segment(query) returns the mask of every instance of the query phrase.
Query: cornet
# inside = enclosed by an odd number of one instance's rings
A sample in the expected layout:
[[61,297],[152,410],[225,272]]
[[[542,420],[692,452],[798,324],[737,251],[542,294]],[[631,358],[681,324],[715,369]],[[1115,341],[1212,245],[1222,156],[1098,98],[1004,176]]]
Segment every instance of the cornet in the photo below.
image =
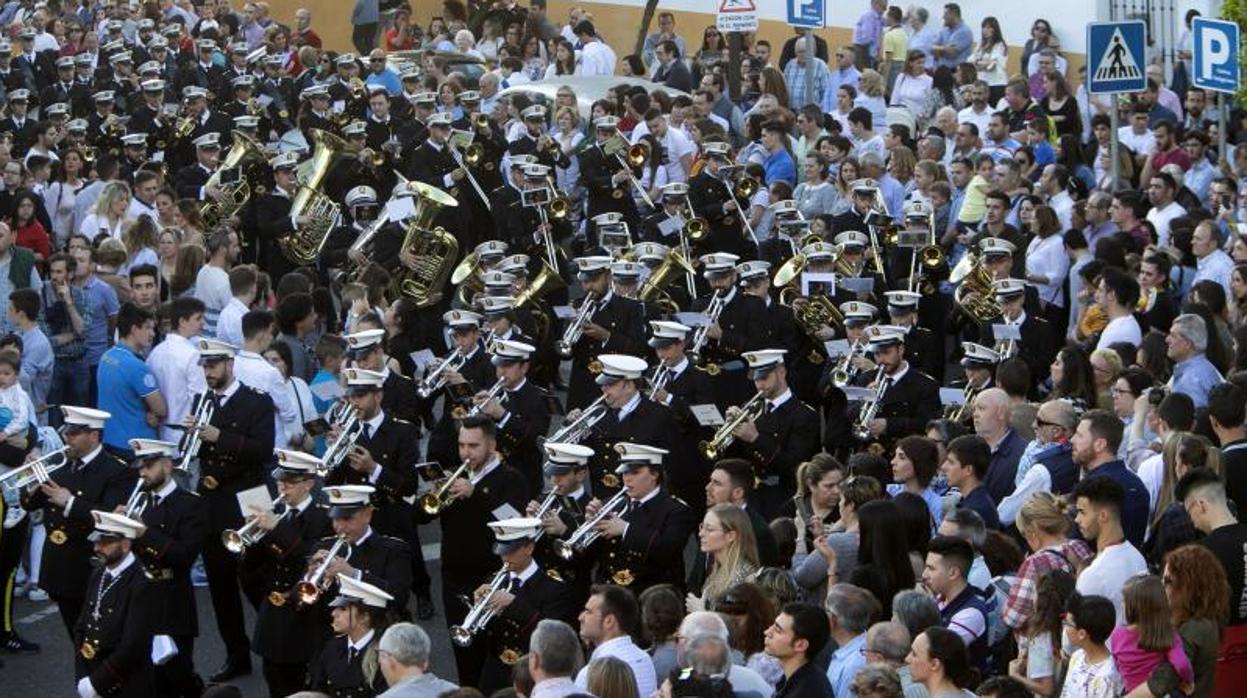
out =
[[567,326],[562,337],[556,344],[558,353],[564,358],[568,358],[572,355],[574,346],[580,339],[587,324],[591,322],[596,310],[597,294],[590,292],[585,298],[580,307],[578,314],[571,324]]
[[625,511],[628,500],[627,489],[621,489],[599,509],[595,515],[586,519],[567,539],[554,542],[555,548],[558,555],[566,560],[570,560],[578,552],[582,552],[601,536],[600,532],[595,529],[597,525],[611,515],[620,515]]
[[574,443],[578,444],[591,433],[594,427],[608,412],[603,395],[581,411],[574,421],[566,423],[550,437],[546,440],[556,443]]
[[882,400],[891,381],[889,377],[884,376],[881,369],[874,395],[870,400],[862,404],[859,415],[852,428],[853,435],[857,440],[866,441],[871,439],[870,424],[876,417]]
[[[296,585],[295,591],[300,601],[306,605],[312,605],[316,603],[320,595],[329,585],[329,581],[324,579],[329,565],[347,543],[346,534],[339,534],[321,562],[313,572]],[[343,559],[349,560],[351,548],[347,547],[347,552]]]
[[42,484],[48,482],[51,478],[51,474],[65,465],[68,461],[66,454],[68,447],[62,447],[7,473],[0,477],[0,485],[12,491],[18,491],[27,487],[32,484]]
[[200,433],[201,428],[210,423],[215,409],[215,404],[207,392],[196,395],[195,402],[193,424],[185,431],[179,443],[179,451],[182,455],[182,459],[178,464],[177,469],[188,470],[191,462],[197,455],[202,441]]
[[328,446],[321,460],[321,469],[318,474],[323,477],[341,465],[353,449],[359,437],[363,431],[363,424],[354,408],[348,406],[344,408],[346,417],[337,422],[339,434]]
[[505,388],[505,379],[500,377],[489,390],[482,400],[474,405],[466,411],[464,418],[470,418],[479,416],[484,405],[490,401],[498,398],[503,392]]
[[136,483],[135,487],[127,501],[125,508],[125,517],[135,520],[141,520],[141,517],[146,508],[148,498],[142,495],[146,494],[143,489],[145,483],[141,476]]
[[455,480],[464,477],[471,461],[466,458],[459,467],[447,477],[435,491],[427,493],[421,498],[421,506],[424,512],[429,515],[437,515],[452,503],[454,499],[449,492],[451,486]]
[[485,594],[472,605],[461,624],[450,627],[449,633],[455,644],[464,647],[469,646],[474,636],[482,630],[496,614],[495,610],[489,607],[488,603],[495,593],[501,590],[509,575],[508,567],[504,565],[493,577]]
[[699,449],[702,455],[709,461],[717,460],[736,439],[732,432],[743,423],[755,421],[762,415],[766,405],[766,398],[763,392],[759,391],[746,404],[742,406],[737,414],[720,426],[711,440],[700,442]]
[[[248,547],[260,541],[269,531],[258,527],[259,517],[251,517],[249,521],[239,529],[223,531],[221,537],[223,546],[231,553],[238,554],[242,552]],[[289,515],[293,508],[287,505],[277,517],[275,524],[279,523]],[[279,497],[274,504],[273,513],[276,514],[278,505],[284,501]]]
[[421,380],[417,388],[420,398],[427,399],[438,392],[445,386],[446,380],[445,374],[449,371],[459,371],[468,358],[456,350],[443,359],[438,365]]

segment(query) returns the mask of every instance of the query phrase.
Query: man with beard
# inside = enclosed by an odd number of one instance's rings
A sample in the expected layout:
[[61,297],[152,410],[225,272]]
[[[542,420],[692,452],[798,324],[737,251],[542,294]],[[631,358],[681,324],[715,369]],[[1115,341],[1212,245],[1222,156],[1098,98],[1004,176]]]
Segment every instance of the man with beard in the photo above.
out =
[[[1123,434],[1123,424],[1114,414],[1105,410],[1095,409],[1087,412],[1082,416],[1071,439],[1073,461],[1082,468],[1084,483],[1095,478],[1106,477],[1116,481],[1122,488],[1117,514],[1120,519],[1120,526],[1129,542],[1137,548],[1142,545],[1150,506],[1148,491],[1138,476],[1127,468],[1117,455]],[[1082,533],[1087,540],[1096,541],[1096,534],[1083,528]],[[1081,492],[1081,485],[1074,493]]]

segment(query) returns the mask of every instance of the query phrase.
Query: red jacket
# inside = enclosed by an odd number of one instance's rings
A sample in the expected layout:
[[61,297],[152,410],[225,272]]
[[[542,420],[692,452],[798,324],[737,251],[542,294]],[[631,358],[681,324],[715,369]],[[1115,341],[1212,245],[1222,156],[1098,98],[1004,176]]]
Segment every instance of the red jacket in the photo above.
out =
[[32,219],[30,223],[25,226],[19,227],[12,223],[9,224],[14,228],[15,241],[17,245],[28,249],[35,253],[36,257],[41,260],[46,260],[51,254],[51,248],[50,239],[45,229],[37,219]]

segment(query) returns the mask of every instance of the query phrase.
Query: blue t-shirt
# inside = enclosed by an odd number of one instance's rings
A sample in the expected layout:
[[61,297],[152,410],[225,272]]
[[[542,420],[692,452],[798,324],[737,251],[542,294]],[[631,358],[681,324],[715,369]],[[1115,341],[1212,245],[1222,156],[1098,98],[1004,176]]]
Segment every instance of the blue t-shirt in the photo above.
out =
[[157,429],[147,424],[145,397],[158,390],[155,377],[144,362],[126,345],[118,344],[107,351],[100,360],[97,370],[99,393],[98,407],[111,415],[105,424],[103,440],[105,444],[128,451],[130,438],[157,438]]
[[88,366],[96,365],[109,347],[109,318],[116,315],[119,309],[118,297],[111,286],[97,277],[92,275],[83,288],[88,302],[89,319],[85,331],[85,359]]
[[786,149],[781,148],[766,159],[764,163],[765,181],[768,186],[777,180],[783,180],[796,187],[796,168],[792,157]]

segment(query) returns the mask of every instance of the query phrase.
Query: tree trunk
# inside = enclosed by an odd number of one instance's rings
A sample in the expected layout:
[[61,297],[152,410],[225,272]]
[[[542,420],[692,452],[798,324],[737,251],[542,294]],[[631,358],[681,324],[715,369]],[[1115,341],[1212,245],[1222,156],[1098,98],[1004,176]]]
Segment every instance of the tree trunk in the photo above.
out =
[[640,26],[636,40],[633,53],[639,57],[643,55],[642,54],[645,39],[648,34],[648,30],[655,14],[657,4],[659,0],[646,0]]

